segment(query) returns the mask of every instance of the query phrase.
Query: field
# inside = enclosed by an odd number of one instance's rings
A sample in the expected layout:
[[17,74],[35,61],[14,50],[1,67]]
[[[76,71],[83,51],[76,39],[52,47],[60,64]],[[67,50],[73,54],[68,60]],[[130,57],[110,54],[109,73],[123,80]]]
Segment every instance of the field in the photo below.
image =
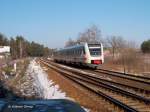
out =
[[113,60],[113,56],[111,55],[106,55],[105,58],[105,63],[101,66],[100,67],[107,69],[119,71],[127,73],[130,73],[142,75],[150,76],[150,54],[149,54],[135,53],[137,54],[132,55],[134,54],[130,55],[126,55],[129,57],[125,57],[123,61],[122,57],[118,57],[114,59]]

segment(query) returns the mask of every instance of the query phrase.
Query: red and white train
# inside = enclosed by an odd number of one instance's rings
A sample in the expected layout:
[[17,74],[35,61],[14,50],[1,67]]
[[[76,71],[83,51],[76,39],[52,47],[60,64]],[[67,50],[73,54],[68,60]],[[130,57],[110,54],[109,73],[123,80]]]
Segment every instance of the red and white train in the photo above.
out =
[[59,62],[75,64],[86,66],[88,66],[96,69],[98,66],[99,65],[104,63],[104,58],[103,47],[102,43],[82,43],[78,44],[74,46],[61,49],[55,52],[53,56],[54,61]]

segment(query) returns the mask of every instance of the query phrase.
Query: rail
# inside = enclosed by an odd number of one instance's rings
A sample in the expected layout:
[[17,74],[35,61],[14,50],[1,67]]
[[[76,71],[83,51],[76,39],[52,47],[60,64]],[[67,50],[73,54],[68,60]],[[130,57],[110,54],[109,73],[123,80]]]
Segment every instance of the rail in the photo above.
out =
[[[59,72],[64,75],[64,76],[69,78],[75,81],[75,79],[77,83],[78,81],[78,84],[81,83],[79,84],[89,89],[92,89],[91,92],[92,90],[95,94],[96,92],[98,96],[99,93],[99,95],[104,97],[108,100],[112,102],[122,108],[126,111],[138,112],[137,111],[137,110],[123,103],[118,100],[114,99],[115,98],[108,96],[110,95],[107,95],[100,91],[96,91],[91,88],[87,86],[89,85],[87,84],[84,85],[83,82],[86,83],[84,82],[95,85],[96,86],[100,86],[104,88],[106,88],[112,91],[114,91],[127,96],[138,100],[143,101],[146,105],[148,104],[149,106],[150,100],[145,98],[141,96],[136,95],[130,92],[128,92],[126,91],[111,85],[109,85],[103,82],[97,81],[100,80],[95,78],[95,76],[93,80],[93,78],[90,78],[93,76],[84,75],[86,74],[82,75],[74,75],[76,74],[71,72],[71,74],[68,68],[68,70],[65,70],[57,66],[57,67],[53,65],[52,65],[47,62],[43,60],[40,61],[42,62],[48,66],[52,68],[58,72]],[[81,72],[80,74],[82,74]]]

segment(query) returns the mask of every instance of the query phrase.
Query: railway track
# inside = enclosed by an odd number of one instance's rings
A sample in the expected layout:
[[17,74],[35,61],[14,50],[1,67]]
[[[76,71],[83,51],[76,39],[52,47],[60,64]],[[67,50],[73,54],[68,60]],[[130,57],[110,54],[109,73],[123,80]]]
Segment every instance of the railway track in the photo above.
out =
[[109,71],[111,72],[108,71],[110,70],[106,71],[102,69],[101,71],[99,70],[93,71],[89,70],[85,70],[85,71],[90,73],[97,74],[99,76],[101,76],[106,77],[111,79],[111,81],[106,81],[116,86],[118,86],[122,88],[124,85],[125,90],[134,92],[134,93],[145,97],[150,98],[150,85],[149,81],[150,81],[148,77],[144,77],[144,78],[141,76],[135,76],[128,74],[128,75],[118,72]]
[[57,64],[46,62],[48,61],[41,60],[41,62],[55,70],[71,80],[84,87],[91,91],[99,96],[104,97],[108,101],[112,103],[125,111],[136,112],[140,111],[143,112],[149,112],[150,110],[150,99],[144,97],[125,90],[120,88],[120,87],[115,86],[102,81],[97,77],[95,77],[86,73],[79,71],[77,71],[73,72],[73,69],[62,66],[58,66]]
[[[140,84],[146,84],[143,86],[147,87],[147,90],[150,91],[150,86],[149,88],[150,84],[150,77],[136,75],[124,73],[110,70],[102,69],[95,70],[95,71],[84,69],[83,71],[91,73],[103,75],[107,75],[109,77],[116,77],[122,79],[126,79],[137,83],[138,82]],[[142,92],[142,87],[141,90]],[[140,90],[140,87],[139,88]]]
[[[98,74],[97,72],[89,70],[86,70],[76,69],[76,71],[72,70],[76,68],[71,69],[69,66],[68,69],[69,67],[72,73],[77,73],[81,75],[83,75],[84,72],[85,76],[89,75],[90,76],[95,80],[99,80],[98,81],[106,83],[110,85],[117,86],[119,88],[121,88],[125,90],[126,91],[132,92],[133,93],[137,95],[144,96],[142,97],[150,98],[150,85],[146,83],[140,82],[130,79],[127,80],[123,78],[120,78],[122,80],[119,82],[115,80],[110,79],[112,78],[106,77],[107,76],[109,75],[105,74],[106,76],[101,76],[104,75],[104,74],[100,73],[102,74]],[[54,65],[57,65],[59,68],[60,64],[53,63],[52,61],[46,60],[49,62]],[[64,66],[66,67],[65,68],[61,68],[65,70],[67,66]],[[127,84],[130,82],[131,83],[132,80],[132,84]],[[82,74],[79,72],[82,71]],[[140,86],[137,86],[137,84],[140,85]],[[142,84],[143,86],[142,88],[141,86]],[[116,77],[118,78],[119,77],[115,76]],[[128,83],[123,83],[126,82]],[[61,66],[63,66],[62,64]]]
[[150,77],[143,76],[130,74],[131,73],[126,73],[115,71],[103,69],[99,68],[101,69],[97,69],[103,71],[111,73],[109,72],[113,73],[117,73],[116,74],[128,76],[137,78],[150,81]]
[[119,77],[132,80],[140,82],[147,84],[150,84],[150,77],[141,76],[130,74],[119,72],[109,70],[103,69],[97,69],[99,70],[94,70],[97,72],[110,75]]

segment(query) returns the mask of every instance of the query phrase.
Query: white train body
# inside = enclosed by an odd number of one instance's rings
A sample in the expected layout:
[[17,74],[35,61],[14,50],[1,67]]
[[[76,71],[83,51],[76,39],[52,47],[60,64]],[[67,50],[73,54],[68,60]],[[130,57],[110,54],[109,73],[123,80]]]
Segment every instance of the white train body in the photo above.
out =
[[94,43],[89,44],[87,43],[84,43],[80,44],[70,47],[59,50],[55,52],[53,57],[55,61],[60,62],[69,63],[76,64],[85,65],[83,66],[97,67],[99,65],[104,63],[104,62],[103,45],[100,43],[92,44]]

